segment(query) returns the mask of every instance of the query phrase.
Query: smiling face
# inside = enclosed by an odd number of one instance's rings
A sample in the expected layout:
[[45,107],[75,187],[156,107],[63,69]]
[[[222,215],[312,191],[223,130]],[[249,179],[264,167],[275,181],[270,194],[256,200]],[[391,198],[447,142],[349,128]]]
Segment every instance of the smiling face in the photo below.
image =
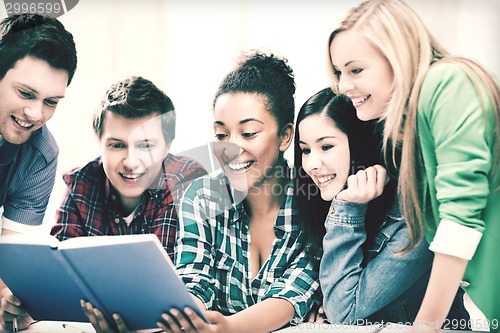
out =
[[271,175],[277,166],[279,154],[287,149],[291,141],[290,137],[279,135],[277,122],[274,116],[266,108],[264,97],[256,94],[240,93],[229,93],[218,97],[214,107],[214,121],[215,143],[227,143],[220,145],[220,149],[214,149],[217,157],[232,185],[237,190],[243,192],[260,185],[266,179],[266,175]]
[[108,111],[104,121],[102,137],[100,141],[102,161],[105,173],[113,186],[118,192],[124,208],[133,210],[138,204],[144,191],[155,186],[154,182],[160,174],[163,160],[168,153],[169,148],[165,142],[161,124],[161,118],[155,114],[146,117],[135,119],[128,119]]
[[30,56],[26,56],[16,62],[12,68],[7,71],[5,75],[0,81],[0,135],[9,142],[15,144],[21,144],[27,141],[33,133],[44,125],[53,115],[59,100],[64,97],[65,92],[68,81],[68,75],[66,71],[53,68],[45,61]]
[[298,127],[300,139],[299,144],[302,154],[302,164],[304,169],[321,191],[321,196],[323,200],[328,201],[332,200],[343,188],[347,181],[350,165],[350,155],[349,144],[347,135],[338,128],[330,118],[321,114],[314,114],[304,119],[299,123]]
[[351,98],[359,119],[365,121],[381,118],[385,112],[387,104],[392,94],[393,74],[391,67],[387,59],[365,38],[363,34],[354,29],[350,29],[337,34],[330,45],[331,60],[338,80],[339,87],[339,91]]

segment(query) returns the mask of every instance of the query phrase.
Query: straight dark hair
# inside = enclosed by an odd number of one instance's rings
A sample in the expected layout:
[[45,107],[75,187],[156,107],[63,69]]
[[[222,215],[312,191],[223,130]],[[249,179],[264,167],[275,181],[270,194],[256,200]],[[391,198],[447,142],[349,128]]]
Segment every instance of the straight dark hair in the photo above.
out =
[[[306,252],[314,257],[320,251],[325,230],[324,224],[331,202],[323,200],[320,195],[320,191],[305,171],[302,164],[302,151],[299,146],[300,138],[299,126],[301,121],[312,115],[320,114],[331,119],[338,128],[347,135],[351,158],[349,170],[349,176],[359,171],[376,164],[384,165],[381,150],[382,138],[381,127],[376,121],[363,122],[357,118],[356,111],[349,98],[343,95],[337,95],[329,88],[325,88],[312,96],[303,104],[297,117],[294,144],[294,163],[297,175],[295,187],[299,220],[302,224],[307,243]],[[394,203],[396,184],[395,180],[389,180],[384,189],[383,194],[369,203],[365,223],[367,234],[366,246],[371,243],[385,216]]]

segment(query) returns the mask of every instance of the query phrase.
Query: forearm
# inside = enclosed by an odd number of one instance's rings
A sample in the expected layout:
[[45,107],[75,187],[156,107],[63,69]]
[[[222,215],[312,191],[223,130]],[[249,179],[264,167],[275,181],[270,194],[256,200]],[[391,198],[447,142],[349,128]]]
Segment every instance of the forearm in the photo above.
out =
[[[350,221],[358,221],[358,223],[351,223],[333,220],[330,216],[326,223],[327,233],[324,238],[324,254],[320,268],[320,280],[324,297],[323,307],[330,322],[354,324],[361,319],[365,319],[374,313],[384,308],[401,295],[431,268],[433,253],[429,251],[427,242],[423,241],[415,249],[404,255],[400,255],[399,251],[407,244],[409,235],[403,221],[396,221],[388,217],[388,221],[379,232],[379,236],[384,238],[381,244],[374,244],[378,254],[365,266],[361,265],[364,257],[361,246],[366,239],[366,235],[364,223],[359,223],[359,218]],[[353,208],[346,207],[352,212]]]
[[202,311],[208,310],[207,309],[204,303],[196,296],[192,294],[191,295],[191,296],[195,303],[199,308]]
[[[334,200],[331,205],[336,213],[328,216],[325,225],[327,232],[323,240],[324,252],[320,267],[320,281],[324,297],[323,304],[327,318],[333,322],[348,323],[356,321],[357,317],[359,283],[362,278],[363,269],[361,265],[363,260],[363,252],[361,246],[366,240],[364,220],[366,205],[353,204],[338,202]],[[343,214],[342,210],[347,210]],[[354,214],[358,209],[358,213]]]
[[336,246],[330,242],[331,247],[325,249],[320,268],[320,281],[323,293],[323,306],[328,319],[333,322],[348,322],[357,320],[357,295],[359,283],[362,276],[362,270],[361,265],[363,258],[361,246],[362,242],[355,242],[350,239],[349,246],[344,245],[344,250],[340,252],[336,251],[341,247],[340,243]]
[[458,289],[468,263],[467,260],[452,256],[439,253],[435,253],[430,279],[428,285],[421,307],[415,320],[416,323],[426,323],[436,327],[441,327],[449,311]]
[[21,233],[12,230],[6,229],[2,229],[0,234],[3,235],[12,235],[19,234]]
[[228,317],[230,332],[249,333],[265,333],[277,330],[290,322],[294,316],[294,308],[292,304],[285,299],[275,298],[268,298],[240,312]]

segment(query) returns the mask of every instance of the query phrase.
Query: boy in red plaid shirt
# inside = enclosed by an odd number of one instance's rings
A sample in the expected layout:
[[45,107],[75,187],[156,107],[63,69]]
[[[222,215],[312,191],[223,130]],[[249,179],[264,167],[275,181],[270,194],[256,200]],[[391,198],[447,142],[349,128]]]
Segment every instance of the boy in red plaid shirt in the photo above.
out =
[[[62,175],[67,186],[63,201],[56,214],[56,222],[50,232],[60,240],[83,236],[137,234],[152,233],[157,235],[171,259],[173,258],[177,220],[176,206],[184,189],[195,179],[205,174],[205,169],[197,162],[191,159],[170,154],[169,149],[175,135],[175,112],[171,99],[150,81],[140,77],[131,77],[113,84],[108,90],[94,119],[93,126],[100,143],[101,156],[82,167]],[[10,305],[0,308],[2,315],[7,314],[16,316],[17,320],[24,323],[19,329],[25,329],[32,319],[20,305],[20,301],[6,289],[4,297]]]
[[56,223],[50,232],[60,240],[79,236],[136,234],[153,233],[158,236],[169,256],[173,259],[177,213],[175,206],[187,185],[193,180],[206,173],[200,164],[190,159],[170,154],[169,149],[175,135],[175,111],[171,100],[150,81],[140,77],[132,77],[116,83],[108,90],[94,119],[93,126],[100,143],[101,156],[82,167],[63,175],[67,188],[63,202],[56,214]]

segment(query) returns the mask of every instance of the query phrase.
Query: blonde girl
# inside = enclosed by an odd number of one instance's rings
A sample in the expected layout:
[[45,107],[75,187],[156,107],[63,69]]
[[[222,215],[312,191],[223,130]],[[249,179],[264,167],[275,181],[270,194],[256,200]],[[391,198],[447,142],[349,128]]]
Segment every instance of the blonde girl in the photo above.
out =
[[489,328],[496,333],[500,314],[500,272],[494,258],[500,250],[500,212],[499,169],[500,95],[498,84],[484,68],[473,60],[450,55],[434,38],[413,10],[401,0],[375,0],[364,2],[352,9],[329,38],[329,54],[334,82],[334,89],[349,96],[361,121],[378,119],[385,124],[383,146],[390,173],[397,176],[403,211],[408,224],[410,239],[406,251],[415,248],[425,236],[435,254],[430,280],[416,321],[415,329],[432,332],[442,327],[457,329],[467,323],[448,323],[445,319],[458,288],[463,288],[488,319]]

